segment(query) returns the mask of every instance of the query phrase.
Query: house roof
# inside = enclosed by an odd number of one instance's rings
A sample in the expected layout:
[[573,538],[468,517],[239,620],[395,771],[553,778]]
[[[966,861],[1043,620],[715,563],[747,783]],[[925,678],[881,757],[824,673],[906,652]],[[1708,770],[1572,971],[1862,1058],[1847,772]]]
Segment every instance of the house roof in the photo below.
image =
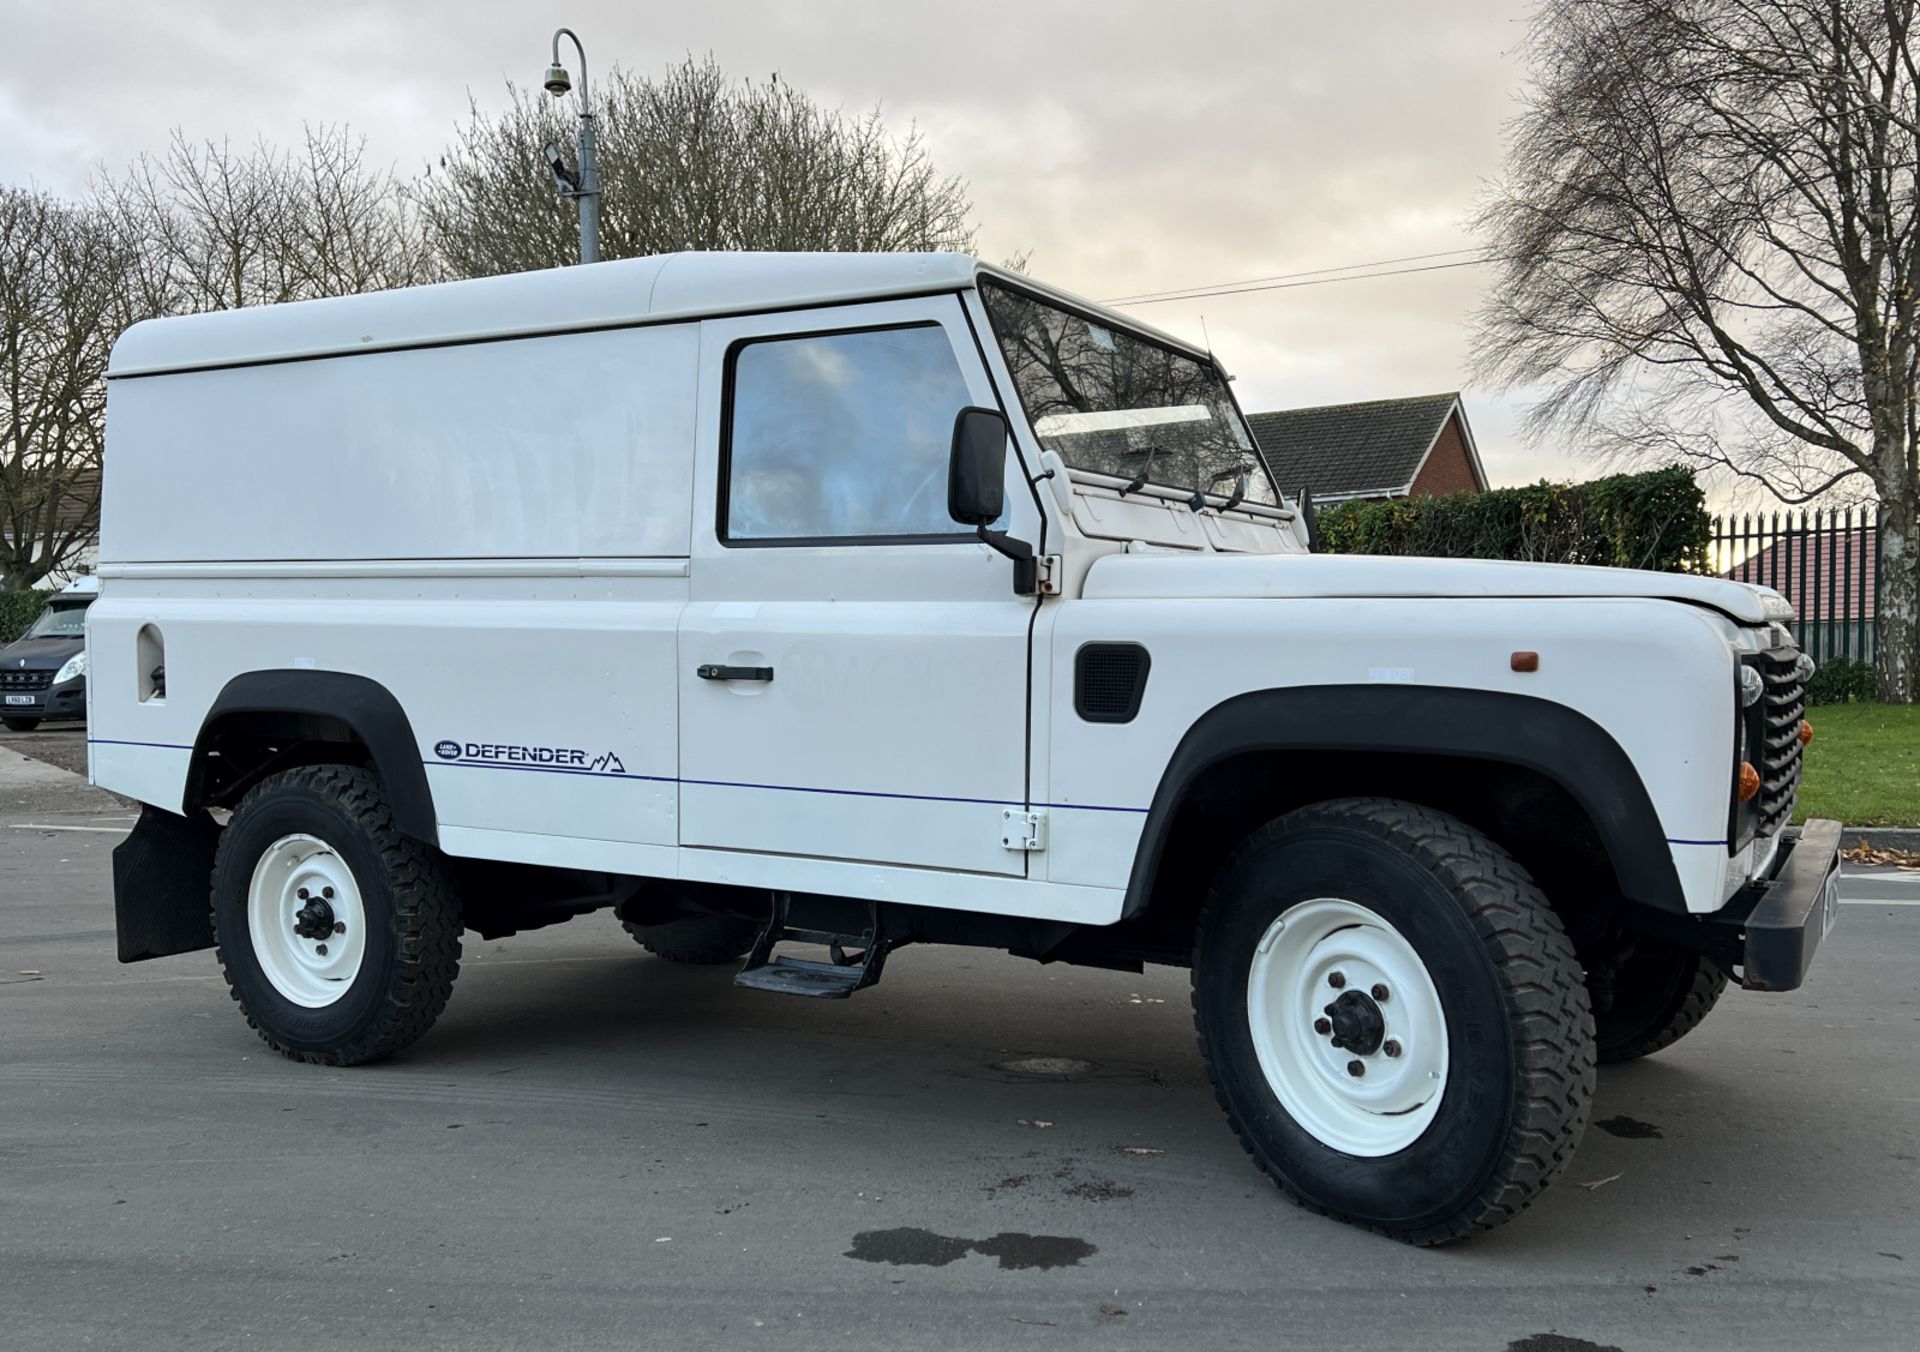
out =
[[[62,533],[70,533],[85,527],[89,535],[97,534],[98,507],[101,489],[99,468],[82,469],[65,485],[56,512],[56,529]],[[8,526],[0,521],[0,538],[11,540],[12,534]]]
[[1457,391],[1424,396],[1321,406],[1251,414],[1247,418],[1281,485],[1289,493],[1308,486],[1317,500],[1405,494],[1413,483],[1449,419],[1459,409],[1462,433],[1477,480],[1485,483]]
[[1867,525],[1833,531],[1808,531],[1768,544],[1733,567],[1724,575],[1737,581],[1773,587],[1788,599],[1800,620],[1872,620],[1876,612],[1878,527]]

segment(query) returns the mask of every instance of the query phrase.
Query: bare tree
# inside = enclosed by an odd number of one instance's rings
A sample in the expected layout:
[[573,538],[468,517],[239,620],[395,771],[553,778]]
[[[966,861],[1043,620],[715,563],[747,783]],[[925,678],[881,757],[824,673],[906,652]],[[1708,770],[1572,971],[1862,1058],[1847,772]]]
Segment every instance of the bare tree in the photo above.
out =
[[142,157],[123,174],[101,178],[90,202],[74,206],[25,189],[0,189],[0,589],[31,586],[71,565],[97,533],[107,364],[112,343],[128,324],[148,316],[295,300],[407,285],[433,278],[435,266],[414,214],[393,176],[367,167],[362,143],[338,128],[319,128],[292,155],[262,144],[240,154],[224,143],[191,143],[178,134],[159,158]]
[[1880,500],[1879,696],[1910,703],[1920,691],[1915,619],[1920,600],[1920,333],[1920,75],[1912,36],[1917,0],[1542,0],[1530,34],[1535,81],[1511,139],[1507,174],[1482,215],[1500,273],[1476,332],[1483,375],[1545,393],[1532,412],[1535,429],[1576,430],[1601,451],[1664,455],[1716,467],[1793,502],[1867,483]]
[[177,132],[164,155],[137,159],[124,174],[101,181],[101,200],[116,216],[141,260],[139,308],[153,314],[224,309],[406,286],[434,279],[434,266],[416,218],[394,175],[367,166],[363,142],[341,128],[309,128],[299,153],[290,154],[263,143],[240,153],[224,142],[191,142]]
[[99,209],[67,205],[38,192],[0,187],[0,590],[25,589],[73,565],[92,538],[98,513],[105,390],[103,378],[111,343],[130,317],[132,261],[118,232]]
[[[857,119],[823,108],[776,76],[763,84],[730,81],[711,60],[687,59],[653,80],[618,69],[595,85],[603,257],[620,258],[684,250],[798,250],[873,251],[968,248],[972,239],[965,183],[936,173],[916,132],[890,137],[876,112]],[[555,194],[545,163],[546,143],[573,145],[574,107],[510,86],[511,106],[497,115],[473,107],[455,142],[416,189],[429,234],[449,272],[470,277],[564,265],[577,257],[576,209]]]

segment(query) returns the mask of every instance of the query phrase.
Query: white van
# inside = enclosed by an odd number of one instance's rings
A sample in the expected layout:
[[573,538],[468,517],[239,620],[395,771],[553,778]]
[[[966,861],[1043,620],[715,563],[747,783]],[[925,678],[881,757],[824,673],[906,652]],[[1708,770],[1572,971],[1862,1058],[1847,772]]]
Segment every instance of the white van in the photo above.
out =
[[1225,1112],[1259,1166],[1306,1206],[1423,1244],[1459,1238],[1512,1216],[1563,1169],[1586,1124],[1596,1063],[1658,1051],[1700,1021],[1731,975],[1752,989],[1796,987],[1834,912],[1838,825],[1792,830],[1807,674],[1777,594],[1712,578],[1599,569],[1318,555],[1310,522],[1280,490],[1210,354],[1094,305],[959,255],[685,255],[138,324],[111,359],[100,598],[89,615],[92,777],[148,806],[114,862],[122,960],[216,947],[236,1001],[266,1042],[295,1059],[345,1065],[389,1055],[426,1032],[450,996],[465,928],[492,937],[612,906],[641,943],[670,958],[741,962],[739,985],[805,996],[846,996],[872,983],[900,944],[943,941],[1131,971],[1149,962],[1190,966],[1201,1047]]

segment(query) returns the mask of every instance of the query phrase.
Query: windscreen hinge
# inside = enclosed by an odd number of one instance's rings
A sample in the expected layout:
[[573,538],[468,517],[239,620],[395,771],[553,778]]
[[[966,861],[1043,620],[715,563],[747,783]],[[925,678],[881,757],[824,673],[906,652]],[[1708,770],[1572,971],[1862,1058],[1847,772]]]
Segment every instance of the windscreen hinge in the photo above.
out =
[[1045,850],[1046,826],[1046,813],[1042,810],[1005,809],[1002,814],[1003,820],[1002,846],[1009,850],[1021,852],[1037,852]]
[[1064,560],[1062,555],[1054,554],[1040,555],[1037,560],[1038,570],[1038,590],[1041,595],[1060,595],[1064,577]]

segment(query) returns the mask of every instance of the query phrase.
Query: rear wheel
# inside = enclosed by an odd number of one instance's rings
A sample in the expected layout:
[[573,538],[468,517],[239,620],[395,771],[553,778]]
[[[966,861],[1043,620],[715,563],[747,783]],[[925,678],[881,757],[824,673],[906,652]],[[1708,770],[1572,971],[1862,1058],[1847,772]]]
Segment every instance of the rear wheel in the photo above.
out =
[[6,728],[12,731],[24,733],[33,731],[39,726],[42,720],[38,718],[29,718],[7,717],[0,720]]
[[398,832],[379,780],[366,769],[311,765],[271,776],[246,794],[221,835],[212,880],[213,923],[220,961],[232,995],[249,1022],[270,1046],[295,1060],[345,1065],[381,1059],[412,1043],[430,1028],[449,1000],[460,954],[461,913],[444,860],[435,849]]
[[1626,1062],[1666,1049],[1697,1027],[1714,1007],[1728,982],[1723,972],[1704,956],[1642,937],[1611,974],[1607,987],[1595,990],[1595,1022],[1598,1061],[1607,1064]]
[[1422,1245],[1448,1242],[1497,1225],[1521,1210],[1566,1166],[1585,1127],[1593,1088],[1593,1033],[1586,992],[1570,941],[1538,888],[1514,860],[1488,839],[1446,814],[1388,799],[1350,799],[1303,808],[1253,833],[1225,865],[1202,915],[1193,971],[1193,998],[1202,1050],[1217,1095],[1245,1148],[1290,1198],[1316,1211]]

